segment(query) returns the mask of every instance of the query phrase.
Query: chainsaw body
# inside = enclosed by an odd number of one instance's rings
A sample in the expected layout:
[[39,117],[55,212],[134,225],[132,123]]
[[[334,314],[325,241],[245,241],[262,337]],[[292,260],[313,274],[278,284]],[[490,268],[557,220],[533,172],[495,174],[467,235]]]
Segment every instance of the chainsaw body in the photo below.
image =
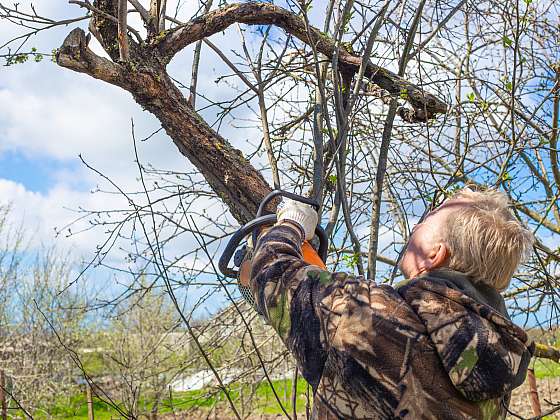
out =
[[[311,199],[281,190],[274,190],[265,197],[259,207],[256,218],[243,226],[232,235],[219,261],[219,270],[227,277],[237,279],[239,289],[244,299],[259,313],[250,288],[250,280],[252,264],[253,251],[257,241],[260,230],[275,224],[277,219],[275,214],[263,214],[269,202],[276,197],[281,196],[313,206],[317,211],[320,205]],[[315,232],[319,242],[318,251],[306,240],[302,245],[303,259],[309,263],[324,268],[328,250],[328,239],[325,232],[321,226],[317,226]],[[238,269],[230,268],[229,264],[233,256],[233,265]],[[240,246],[243,241],[247,241],[244,245]]]

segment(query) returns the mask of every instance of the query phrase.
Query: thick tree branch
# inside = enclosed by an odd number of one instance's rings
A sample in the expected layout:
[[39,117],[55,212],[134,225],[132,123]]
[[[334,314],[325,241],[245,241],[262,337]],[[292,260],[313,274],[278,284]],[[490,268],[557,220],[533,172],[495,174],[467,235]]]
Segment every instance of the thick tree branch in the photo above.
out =
[[535,357],[548,359],[553,360],[560,363],[560,348],[541,343],[536,343],[535,352]]
[[[313,44],[318,51],[331,59],[337,53],[340,70],[354,73],[358,71],[362,62],[362,58],[336,46],[335,41],[314,27],[306,27],[304,19],[297,15],[287,10],[269,3],[249,2],[251,3],[234,4],[209,12],[186,23],[170,31],[157,43],[157,47],[164,61],[169,62],[175,54],[190,44],[224,30],[234,23],[242,23],[252,25],[276,25],[306,44]],[[365,77],[394,96],[404,98],[414,107],[418,109],[427,110],[429,118],[437,113],[445,113],[447,109],[447,104],[433,95],[425,92],[419,87],[390,71],[368,62],[365,71]]]
[[[226,28],[234,22],[254,24],[274,24],[313,46],[320,52],[330,57],[337,56],[337,67],[348,77],[359,71],[362,59],[342,49],[336,49],[333,41],[313,27],[306,27],[303,19],[288,11],[268,3],[249,3],[231,5],[219,10],[210,12],[160,36],[150,38],[151,42],[138,44],[130,42],[130,65],[119,65],[96,55],[87,48],[87,39],[82,31],[78,29],[72,32],[65,41],[57,57],[60,65],[92,76],[123,88],[131,93],[138,104],[155,115],[179,149],[197,168],[211,187],[229,207],[232,214],[242,224],[253,218],[262,197],[270,191],[270,187],[259,172],[234,148],[208,125],[192,108],[165,71],[165,66],[177,51],[190,43],[202,39]],[[434,96],[422,93],[421,89],[388,71],[369,63],[365,67],[364,76],[393,94],[407,97],[410,103],[422,109],[427,108],[429,113],[445,111],[446,105]],[[93,5],[96,9],[90,25],[91,30],[115,62],[119,60],[117,13],[116,0],[98,0]],[[152,13],[162,4],[158,1],[151,2]]]
[[76,28],[70,32],[59,49],[56,56],[57,63],[62,66],[78,72],[85,73],[97,79],[103,80],[108,83],[123,87],[121,81],[124,79],[125,73],[120,65],[116,64],[105,58],[97,55],[88,48],[88,39],[81,28]]
[[233,216],[241,223],[245,223],[253,218],[262,199],[271,189],[262,176],[243,156],[240,151],[235,149],[222,137],[217,133],[189,106],[188,102],[166,73],[164,68],[156,59],[149,63],[150,56],[146,57],[142,66],[126,67],[98,56],[87,48],[87,39],[83,30],[76,28],[68,35],[57,55],[57,63],[62,66],[86,74],[122,88],[130,92],[137,103],[157,117],[182,154],[200,171],[212,189],[228,206]]

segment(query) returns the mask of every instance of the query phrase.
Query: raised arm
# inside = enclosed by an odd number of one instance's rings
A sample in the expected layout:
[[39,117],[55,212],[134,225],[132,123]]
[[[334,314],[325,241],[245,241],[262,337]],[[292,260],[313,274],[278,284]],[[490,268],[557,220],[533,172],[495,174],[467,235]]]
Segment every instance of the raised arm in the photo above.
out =
[[302,258],[301,247],[303,236],[299,226],[287,220],[273,227],[259,239],[255,249],[251,280],[251,288],[259,309],[283,340],[296,359],[303,376],[315,389],[323,371],[328,343],[329,332],[325,330],[327,326],[324,321],[324,317],[331,318],[334,326],[336,315],[325,307],[323,300],[331,291],[332,279],[330,273],[307,263]]

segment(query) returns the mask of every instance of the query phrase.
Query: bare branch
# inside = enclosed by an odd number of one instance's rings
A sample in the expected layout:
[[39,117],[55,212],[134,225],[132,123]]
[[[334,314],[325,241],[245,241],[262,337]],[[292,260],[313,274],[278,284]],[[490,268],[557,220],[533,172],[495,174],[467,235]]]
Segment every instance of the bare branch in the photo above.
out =
[[145,24],[149,22],[149,13],[142,5],[139,1],[140,0],[128,0],[140,15]]
[[[379,154],[378,163],[374,187],[372,190],[372,198],[373,208],[371,216],[370,235],[368,258],[368,279],[375,280],[376,270],[376,255],[378,251],[379,231],[379,227],[383,186],[387,164],[388,155],[394,119],[397,111],[397,101],[393,98],[391,101],[384,126]],[[399,60],[399,76],[403,76],[408,62],[408,52],[410,51],[425,4],[425,0],[421,0],[407,36],[404,49]]]
[[103,57],[98,56],[89,49],[87,43],[87,38],[84,31],[80,28],[76,28],[67,36],[59,50],[56,57],[58,64],[62,66],[78,72],[85,73],[93,77],[115,85],[123,86],[121,82],[124,74],[123,69],[118,65]]
[[[75,4],[79,6],[87,9],[97,14],[118,24],[118,19],[111,15],[90,4],[88,1],[74,0],[69,0],[69,4]],[[139,33],[132,27],[127,25],[127,29],[134,35],[139,43],[143,43],[143,40]]]
[[127,0],[118,0],[118,33],[119,53],[121,61],[129,61],[129,48],[127,35],[126,31],[127,25]]
[[150,7],[149,12],[150,18],[149,31],[152,35],[153,34],[157,33],[159,29],[159,22],[160,12],[161,0],[150,0]]
[[[235,22],[256,25],[271,24],[280,27],[306,44],[311,43],[323,54],[332,59],[336,52],[338,58],[339,66],[347,71],[357,72],[362,62],[362,58],[336,46],[335,42],[316,28],[310,26],[308,33],[304,20],[300,17],[284,9],[269,3],[245,3],[229,5],[223,8],[210,12],[172,30],[163,37],[156,45],[165,61],[169,62],[177,52],[192,43],[226,29]],[[447,112],[447,104],[436,97],[426,92],[399,76],[368,61],[364,76],[394,96],[404,97],[414,107],[427,110],[429,115]]]
[[[203,40],[199,40],[196,45],[193,57],[193,61],[191,73],[191,82],[189,90],[189,96],[188,100],[192,107],[195,108],[196,100],[196,93],[198,78],[198,74],[202,44]],[[213,2],[213,0],[208,0],[205,6],[205,13],[209,12]]]
[[558,147],[560,108],[560,62],[553,65],[553,70],[555,73],[555,84],[552,90],[553,94],[552,128],[550,136],[550,158],[552,171],[557,188],[560,188],[560,170],[558,158]]

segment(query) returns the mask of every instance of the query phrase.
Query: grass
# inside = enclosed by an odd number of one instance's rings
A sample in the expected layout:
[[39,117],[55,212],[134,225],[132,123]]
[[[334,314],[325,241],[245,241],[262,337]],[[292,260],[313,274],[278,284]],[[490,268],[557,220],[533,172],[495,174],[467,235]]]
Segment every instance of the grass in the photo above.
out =
[[[162,400],[159,407],[159,413],[188,411],[192,409],[209,410],[214,406],[227,407],[227,400],[224,392],[214,392],[210,389],[172,393]],[[254,392],[255,396],[253,402],[254,412],[265,414],[281,414],[282,410],[278,404],[268,383],[262,382],[255,389],[246,384],[231,385],[229,392],[238,409],[240,404],[239,400],[240,394],[247,396]],[[86,420],[88,415],[85,393],[81,393],[68,398],[58,398],[48,410],[48,414],[39,412],[32,413],[34,418],[45,419]],[[292,380],[278,380],[273,382],[274,387],[287,412],[292,413],[291,399]],[[116,409],[97,398],[94,398],[94,411],[96,420],[108,420],[120,417]],[[298,381],[298,397],[296,401],[297,412],[304,412],[306,403],[305,392],[307,388],[307,383],[301,377]],[[153,401],[145,400],[139,400],[138,406],[141,412],[149,412]],[[24,419],[23,413],[16,410],[10,410],[12,415],[18,414]],[[287,401],[284,401],[284,390],[286,397]]]
[[[180,412],[195,409],[203,411],[208,411],[216,405],[227,409],[227,402],[225,394],[208,389],[173,393],[162,400],[158,411],[163,414],[171,411]],[[78,394],[70,398],[60,398],[49,411],[49,415],[39,412],[33,413],[34,418],[41,419],[87,420],[87,403],[85,394]],[[282,414],[282,410],[278,404],[268,383],[264,382],[253,389],[255,396],[253,404],[255,414]],[[560,364],[547,360],[536,360],[534,366],[536,377],[541,379],[551,377],[560,376]],[[292,380],[273,380],[274,387],[286,410],[291,414],[293,411],[291,402]],[[101,400],[94,398],[94,411],[96,420],[109,420],[120,417],[118,411]],[[307,387],[307,383],[301,377],[298,381],[296,407],[298,413],[304,413],[306,402],[305,394]],[[247,395],[251,394],[251,386],[244,384],[239,384],[230,388],[230,395],[239,410],[239,394]],[[139,403],[140,411],[148,412],[151,407],[151,401],[141,400]],[[16,414],[15,410],[10,410],[12,415]],[[286,394],[287,401],[283,400]],[[19,413],[23,419],[23,413]]]
[[[80,420],[88,418],[88,414],[87,403],[85,395],[78,394],[68,398],[60,398],[54,402],[53,406],[48,409],[48,414],[41,411],[37,411],[33,413],[33,418],[40,419],[52,419],[52,418],[72,420]],[[118,416],[118,412],[111,407],[100,400],[94,399],[94,408],[95,418],[101,420],[109,420],[113,417]],[[24,418],[23,412],[16,412],[10,414],[17,414]]]
[[[175,392],[167,396],[161,401],[158,412],[163,414],[170,411],[180,412],[196,409],[204,411],[208,411],[216,405],[227,409],[228,405],[225,392],[217,392],[211,388],[197,391]],[[230,396],[239,409],[241,395],[246,400],[248,396],[254,393],[251,409],[255,414],[283,414],[282,410],[278,404],[271,388],[267,382],[263,382],[254,387],[247,384],[234,384],[229,387]],[[35,418],[42,419],[53,418],[69,420],[87,420],[87,405],[85,393],[80,393],[68,398],[61,397],[55,401],[49,410],[49,415],[39,412],[33,413]],[[536,359],[534,363],[535,376],[540,379],[560,376],[560,364],[550,360]],[[291,401],[292,379],[272,381],[276,392],[288,413],[293,411]],[[101,400],[94,398],[94,410],[96,420],[109,420],[116,417],[120,417],[118,411]],[[305,396],[307,385],[304,379],[298,378],[296,406],[297,413],[305,412],[306,400]],[[152,404],[151,400],[144,399],[139,401],[139,410],[145,413],[149,412]],[[91,365],[96,365],[97,360],[90,360]],[[16,414],[17,410],[10,410],[12,414]],[[21,418],[25,417],[21,412]]]
[[542,359],[536,359],[534,364],[535,376],[540,379],[555,377],[560,377],[560,363],[556,363],[556,362],[552,360]]

